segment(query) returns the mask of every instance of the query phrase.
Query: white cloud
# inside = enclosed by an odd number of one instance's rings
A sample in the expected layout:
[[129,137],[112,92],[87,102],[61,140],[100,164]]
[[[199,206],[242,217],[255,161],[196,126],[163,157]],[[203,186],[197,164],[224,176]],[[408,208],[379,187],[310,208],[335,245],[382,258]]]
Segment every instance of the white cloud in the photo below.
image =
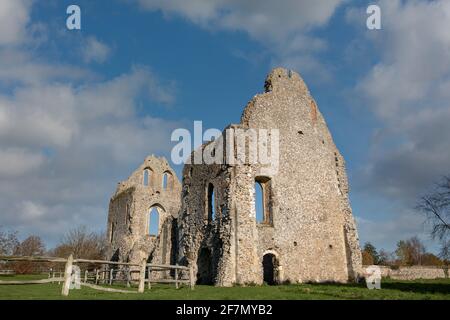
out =
[[[173,99],[155,75],[144,67],[135,67],[130,72],[106,81],[77,86],[69,81],[62,84],[41,83],[17,88],[12,96],[0,95],[0,176],[2,180],[0,187],[0,223],[22,231],[41,234],[48,240],[54,241],[72,225],[87,224],[97,227],[103,227],[106,218],[108,201],[118,181],[124,179],[149,153],[164,154],[170,150],[170,132],[182,124],[139,114],[138,109],[143,103],[152,104],[155,100],[152,95],[153,90],[164,92]],[[67,229],[52,230],[45,222],[62,225]],[[30,205],[39,203],[39,207]]]
[[0,149],[0,177],[11,177],[23,175],[39,168],[44,162],[44,158],[42,154],[32,152],[29,150],[17,148],[10,148],[6,149]]
[[79,127],[76,118],[76,107],[74,94],[70,86],[64,85],[40,85],[38,86],[18,88],[12,97],[0,96],[0,108],[7,117],[5,124],[0,130],[2,134],[0,138],[0,142],[5,145],[38,146],[42,147],[47,146],[67,146],[70,142],[74,134],[78,133]]
[[[89,148],[106,148],[119,157],[124,158],[120,153],[127,154],[127,158],[136,154],[125,149],[133,150],[133,146],[143,147],[147,142],[145,136],[154,133],[154,137],[159,137],[158,131],[166,132],[163,128],[169,123],[146,116],[138,117],[137,112],[138,102],[147,101],[159,101],[174,100],[173,96],[160,84],[158,79],[145,67],[135,67],[130,73],[124,74],[108,81],[92,83],[88,86],[73,86],[70,82],[65,84],[41,84],[37,86],[28,86],[16,89],[14,95],[9,97],[0,95],[0,119],[3,124],[0,128],[0,146],[30,148],[52,148],[59,151],[68,149],[73,151],[80,147]],[[159,95],[161,92],[165,93],[162,100]],[[152,143],[162,143],[153,139]],[[157,91],[158,95],[154,96],[153,91]],[[118,147],[122,152],[117,152]]]
[[24,218],[31,221],[36,220],[40,218],[44,215],[47,210],[48,209],[39,204],[35,203],[31,201],[23,201],[20,206],[21,208],[20,212],[23,214],[23,218]]
[[77,67],[56,62],[51,64],[39,57],[35,57],[27,50],[7,47],[2,49],[0,46],[0,84],[12,86],[23,85],[33,85],[33,86],[50,82],[56,82],[65,81],[69,79],[75,81],[87,81],[92,80],[96,77],[88,70]]
[[324,41],[308,34],[315,29],[325,26],[333,15],[337,8],[348,0],[329,0],[325,1],[309,0],[286,0],[281,3],[270,0],[251,0],[247,1],[233,0],[200,0],[190,1],[188,6],[184,0],[136,0],[142,8],[153,11],[161,10],[166,16],[180,16],[202,27],[233,31],[243,31],[255,40],[263,44],[271,53],[274,57],[273,64],[279,64],[289,68],[315,75],[314,79],[321,78],[325,79],[329,77],[329,72],[316,57],[315,53],[325,50],[327,46]]
[[379,116],[388,120],[412,111],[416,111],[425,107],[439,107],[431,105],[442,97],[438,95],[434,97],[436,90],[441,84],[450,82],[450,60],[448,56],[450,49],[450,2],[439,0],[430,2],[416,1],[403,2],[399,0],[381,0],[380,4],[383,18],[383,29],[376,34],[378,40],[381,44],[382,55],[380,63],[374,66],[362,83],[360,89],[367,94],[372,101],[376,111]]
[[413,211],[402,210],[398,215],[380,220],[359,217],[355,217],[362,246],[366,242],[370,242],[375,245],[378,249],[383,249],[391,251],[395,251],[395,246],[398,241],[408,239],[414,236],[419,236],[421,239],[432,252],[435,248],[435,244],[431,240],[424,223],[424,217]]
[[201,0],[191,1],[187,6],[185,1],[181,0],[166,1],[162,0],[137,0],[141,6],[149,10],[160,10],[167,15],[174,14],[180,15],[197,24],[205,26],[219,27],[230,30],[241,30],[246,32],[257,40],[277,42],[288,38],[291,33],[303,32],[314,27],[322,26],[327,23],[337,7],[345,1],[341,0],[318,1],[314,0],[284,0],[282,4],[268,0],[252,0],[248,1],[232,0]]
[[2,0],[0,3],[0,46],[5,45],[12,45],[17,44],[23,41],[26,36],[26,27],[29,21],[29,16],[31,5],[31,0]]
[[[449,129],[450,117],[449,85],[450,81],[450,32],[450,2],[442,0],[426,1],[379,0],[382,13],[383,29],[379,31],[366,31],[366,40],[373,41],[374,47],[380,50],[380,60],[357,85],[357,92],[366,99],[365,103],[377,116],[383,126],[382,133],[374,142],[365,177],[367,185],[397,200],[410,203],[434,181],[442,175],[450,173],[450,133]],[[355,10],[350,15],[352,21],[357,21]]]
[[[37,234],[54,244],[71,226],[86,224],[98,230],[104,230],[109,199],[118,181],[124,179],[149,153],[163,154],[168,152],[170,147],[170,133],[179,123],[157,118],[151,115],[156,105],[169,104],[175,102],[174,83],[162,81],[147,66],[134,66],[129,71],[109,79],[101,79],[88,69],[83,69],[57,61],[50,61],[29,48],[28,44],[36,42],[33,26],[29,25],[30,6],[21,7],[31,1],[0,1],[0,17],[15,16],[14,10],[26,8],[26,17],[20,20],[7,20],[12,29],[3,25],[4,21],[0,18],[0,179],[0,223],[25,234]],[[93,38],[88,38],[86,61],[104,62],[110,49]],[[5,28],[16,35],[10,38],[4,37]],[[45,41],[46,37],[40,34],[39,41]],[[47,28],[41,27],[40,32],[44,32]],[[26,42],[22,37],[27,34]]]
[[101,63],[105,62],[110,54],[111,50],[107,45],[101,42],[94,37],[90,36],[83,42],[82,47],[82,54],[83,58],[86,63],[94,62]]

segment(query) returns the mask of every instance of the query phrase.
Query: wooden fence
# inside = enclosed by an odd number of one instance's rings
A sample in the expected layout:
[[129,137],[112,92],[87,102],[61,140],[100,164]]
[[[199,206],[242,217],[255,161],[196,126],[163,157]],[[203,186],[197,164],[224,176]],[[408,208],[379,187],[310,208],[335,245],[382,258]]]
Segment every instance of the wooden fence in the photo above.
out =
[[[68,258],[36,257],[0,256],[0,261],[13,262],[17,261],[61,263],[65,265],[64,272],[58,277],[54,271],[49,273],[48,279],[32,280],[19,280],[9,281],[0,280],[0,285],[40,284],[58,282],[63,284],[61,294],[67,297],[74,279],[73,270],[74,265],[83,264],[94,264],[106,266],[103,270],[96,269],[91,273],[87,270],[85,270],[83,281],[79,280],[79,285],[89,287],[93,289],[110,292],[129,293],[143,293],[145,288],[146,282],[150,290],[152,283],[173,283],[178,290],[180,284],[188,284],[194,290],[194,280],[192,267],[188,267],[176,265],[152,264],[148,264],[145,259],[139,264],[101,260],[75,259],[71,254]],[[138,273],[138,287],[137,291],[127,290],[123,290],[115,288],[110,288],[98,285],[99,283],[112,285],[114,281],[118,281],[118,274],[124,275],[124,280],[129,288],[132,282],[137,282],[132,278],[132,273]],[[173,279],[152,278],[152,272],[163,271],[173,271],[174,273]],[[180,272],[188,275],[188,279],[180,279]],[[111,266],[121,267],[121,269],[108,268]],[[116,272],[116,280],[114,280],[114,272]],[[93,283],[88,282],[93,281]]]

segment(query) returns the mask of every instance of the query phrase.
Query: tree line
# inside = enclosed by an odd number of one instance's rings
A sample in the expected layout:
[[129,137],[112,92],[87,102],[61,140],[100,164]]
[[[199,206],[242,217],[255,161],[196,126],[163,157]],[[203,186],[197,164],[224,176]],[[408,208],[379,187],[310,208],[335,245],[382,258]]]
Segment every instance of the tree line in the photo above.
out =
[[[86,226],[80,226],[68,231],[54,248],[47,249],[41,237],[34,235],[29,236],[22,241],[19,240],[17,231],[6,231],[0,225],[0,255],[25,256],[37,256],[60,257],[65,258],[72,254],[76,258],[83,258],[91,260],[99,260],[104,259],[105,253],[105,238],[103,234],[89,231]],[[36,268],[50,268],[51,264],[39,264],[31,262],[17,262],[8,264],[9,268],[20,274],[36,272]],[[3,267],[0,264],[0,269]]]
[[427,251],[422,241],[416,236],[415,236],[405,240],[398,241],[395,251],[391,252],[383,249],[379,250],[370,242],[365,243],[362,249],[362,255],[363,265],[381,265],[394,267],[405,266],[415,266],[419,265],[424,266],[441,266],[448,265],[449,261],[446,259]]
[[426,265],[437,266],[448,265],[450,260],[450,175],[446,175],[436,182],[428,192],[419,198],[415,207],[419,212],[423,213],[426,218],[426,222],[431,228],[430,234],[432,239],[437,240],[440,244],[440,250],[438,255],[427,252],[424,245],[417,236],[404,240],[398,241],[395,252],[389,252],[382,249],[379,252],[372,243],[368,242],[363,246],[362,255],[364,265],[410,266],[417,265]]

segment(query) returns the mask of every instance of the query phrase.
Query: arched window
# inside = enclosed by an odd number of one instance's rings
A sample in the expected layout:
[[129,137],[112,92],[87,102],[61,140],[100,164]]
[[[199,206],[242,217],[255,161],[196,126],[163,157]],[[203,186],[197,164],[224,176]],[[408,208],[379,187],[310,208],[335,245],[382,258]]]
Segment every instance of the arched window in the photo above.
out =
[[261,184],[257,181],[255,183],[255,201],[256,219],[257,223],[264,223],[264,203],[263,188]]
[[170,189],[172,188],[173,183],[172,176],[171,172],[167,171],[163,173],[162,184],[163,190]]
[[114,238],[115,224],[111,222],[110,225],[110,243],[112,243]]
[[148,234],[152,236],[157,236],[159,232],[159,212],[157,208],[158,207],[153,206],[149,211],[148,222]]
[[150,186],[151,184],[152,171],[149,169],[145,169],[143,173],[143,185],[146,186]]
[[209,221],[213,221],[215,218],[215,212],[216,208],[215,203],[215,195],[214,188],[213,184],[209,183],[207,192],[208,214],[208,219]]
[[165,173],[163,175],[163,189],[167,189],[168,183],[168,175],[169,174]]
[[269,225],[273,225],[272,208],[272,201],[271,182],[270,178],[266,177],[255,177],[255,207],[256,219],[257,223]]
[[130,218],[130,205],[128,201],[125,204],[125,216],[124,214],[125,220],[125,225],[128,225]]

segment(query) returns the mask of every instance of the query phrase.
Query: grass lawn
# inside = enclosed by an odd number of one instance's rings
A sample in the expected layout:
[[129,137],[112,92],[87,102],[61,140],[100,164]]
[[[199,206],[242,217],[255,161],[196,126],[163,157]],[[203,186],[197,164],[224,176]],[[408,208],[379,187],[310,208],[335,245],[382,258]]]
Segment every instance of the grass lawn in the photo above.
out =
[[[450,279],[406,281],[383,279],[381,290],[368,290],[365,285],[357,284],[310,284],[267,286],[238,287],[223,288],[208,286],[196,286],[194,291],[187,287],[183,287],[177,290],[173,286],[165,285],[157,285],[150,290],[146,289],[144,294],[109,293],[85,287],[80,290],[71,290],[68,298],[60,296],[61,286],[57,284],[11,285],[0,285],[0,300],[11,299],[93,299],[189,299],[235,299],[239,300],[252,299],[267,299],[271,300],[284,299],[404,299],[450,299]],[[43,278],[39,276],[0,276],[0,280],[13,280],[36,279]]]

